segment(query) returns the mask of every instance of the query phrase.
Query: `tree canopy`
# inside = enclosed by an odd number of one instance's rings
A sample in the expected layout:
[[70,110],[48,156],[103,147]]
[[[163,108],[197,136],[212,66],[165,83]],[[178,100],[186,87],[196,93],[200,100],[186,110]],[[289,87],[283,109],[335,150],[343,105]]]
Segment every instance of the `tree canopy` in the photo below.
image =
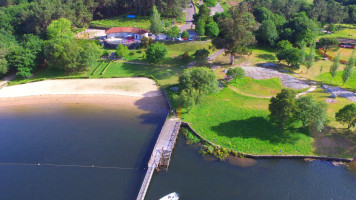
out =
[[272,97],[270,101],[269,108],[270,113],[271,111],[270,117],[271,121],[277,124],[279,124],[281,129],[284,129],[285,125],[287,124],[287,125],[293,122],[293,118],[295,114],[297,108],[296,97],[296,93],[294,90],[290,89],[281,89],[283,90],[279,93],[278,93],[276,97]]
[[213,44],[218,48],[222,48],[226,49],[231,56],[231,65],[234,64],[234,56],[238,54],[243,55],[249,53],[248,46],[255,43],[255,37],[252,31],[256,31],[258,28],[258,24],[255,20],[253,15],[249,12],[247,3],[242,3],[237,6],[231,7],[229,11],[231,18],[221,19],[221,18],[217,21],[220,29],[220,33],[217,37],[212,40]]
[[167,48],[164,43],[159,43],[157,42],[152,44],[147,48],[146,53],[146,58],[147,58],[149,62],[154,63],[158,63],[164,60],[166,57],[168,51]]
[[336,120],[343,124],[347,124],[348,128],[349,129],[356,126],[356,104],[354,103],[353,103],[345,106],[338,111],[335,116]]

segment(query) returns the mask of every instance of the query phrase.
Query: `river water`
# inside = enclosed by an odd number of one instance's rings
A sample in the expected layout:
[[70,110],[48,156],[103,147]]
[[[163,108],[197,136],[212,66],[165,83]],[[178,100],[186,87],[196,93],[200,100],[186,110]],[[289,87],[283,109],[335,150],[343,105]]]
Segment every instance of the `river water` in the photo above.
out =
[[[157,136],[163,124],[168,111],[166,107],[158,109],[154,112],[135,108],[114,108],[110,106],[97,106],[69,104],[64,105],[46,106],[35,105],[1,108],[0,115],[0,163],[40,163],[40,166],[16,165],[0,165],[0,200],[104,200],[135,199],[145,172],[145,168],[154,144],[154,140]],[[45,166],[45,164],[68,165],[80,165],[78,166]],[[115,167],[119,168],[98,168],[94,166]],[[120,168],[130,168],[132,169],[118,169]]]
[[[128,200],[135,199],[145,173],[145,169],[156,138],[164,121],[167,110],[166,108],[150,110],[150,111],[134,108],[117,108],[102,106],[95,106],[68,104],[50,106],[21,106],[1,108],[0,119],[0,200],[77,200],[81,199],[90,200]],[[329,162],[307,162],[300,160],[247,160],[230,163],[215,161],[211,159],[201,157],[196,148],[185,144],[184,138],[180,136],[176,146],[168,173],[155,173],[145,199],[156,200],[170,192],[178,192],[183,200],[197,200],[210,199],[214,200],[235,199],[356,199],[356,174],[344,166],[336,167]],[[35,164],[40,163],[40,165],[24,165],[20,163],[29,164]],[[14,163],[9,165],[4,163]]]

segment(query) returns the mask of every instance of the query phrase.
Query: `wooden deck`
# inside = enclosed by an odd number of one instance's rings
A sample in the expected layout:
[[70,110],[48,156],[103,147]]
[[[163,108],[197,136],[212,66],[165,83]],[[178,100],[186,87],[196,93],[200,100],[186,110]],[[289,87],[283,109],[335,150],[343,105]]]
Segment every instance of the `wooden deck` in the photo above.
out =
[[138,195],[136,200],[143,200],[147,191],[149,184],[153,174],[154,170],[160,168],[163,163],[164,169],[168,170],[168,167],[170,162],[170,158],[175,144],[180,127],[181,121],[174,119],[167,119],[162,129],[155,145],[148,164],[148,169],[142,184]]

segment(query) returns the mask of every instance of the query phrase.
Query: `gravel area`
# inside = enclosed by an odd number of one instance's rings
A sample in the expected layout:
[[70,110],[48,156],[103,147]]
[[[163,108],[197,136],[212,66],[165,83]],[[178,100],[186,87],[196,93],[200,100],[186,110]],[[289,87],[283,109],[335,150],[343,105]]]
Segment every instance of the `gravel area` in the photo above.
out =
[[323,87],[325,90],[327,92],[332,94],[332,93],[337,95],[338,96],[346,98],[354,102],[356,102],[356,95],[355,93],[344,89],[339,87],[332,87],[327,85],[323,85]]
[[246,71],[246,75],[254,79],[268,79],[272,78],[277,77],[281,79],[283,85],[286,87],[294,89],[304,89],[310,87],[310,85],[308,82],[300,80],[293,76],[284,73],[280,73],[280,72],[276,70],[259,67],[241,67]]

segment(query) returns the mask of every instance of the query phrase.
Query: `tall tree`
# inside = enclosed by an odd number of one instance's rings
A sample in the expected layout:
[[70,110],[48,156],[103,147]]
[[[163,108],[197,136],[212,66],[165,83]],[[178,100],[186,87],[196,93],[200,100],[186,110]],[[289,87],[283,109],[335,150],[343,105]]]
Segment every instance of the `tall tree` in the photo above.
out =
[[55,39],[63,37],[73,37],[74,35],[71,29],[72,24],[68,19],[62,18],[58,20],[53,20],[49,26],[47,28],[47,37],[50,39]]
[[164,60],[166,57],[168,51],[167,48],[164,43],[159,43],[157,42],[152,44],[147,48],[146,53],[146,58],[147,58],[149,62],[154,63],[158,63]]
[[304,41],[302,41],[300,45],[301,46],[300,50],[301,48],[300,60],[300,64],[305,65],[306,57],[307,56],[306,53],[306,45]]
[[179,26],[174,26],[170,28],[167,33],[167,36],[171,38],[179,37],[180,33],[180,31],[178,27]]
[[306,128],[304,127],[309,124],[317,128],[318,131],[321,132],[326,122],[327,112],[327,106],[328,105],[323,102],[317,102],[311,95],[307,95],[307,96],[300,97],[297,101],[297,105],[298,107],[296,113],[296,118],[301,121],[302,121],[302,128]]
[[337,71],[340,65],[340,52],[334,59],[334,61],[332,65],[331,66],[329,71],[331,75],[331,80],[330,80],[331,82],[336,75],[337,75]]
[[126,57],[128,54],[128,48],[127,46],[123,44],[119,44],[116,50],[116,53],[117,57],[122,58]]
[[157,35],[160,33],[161,33],[162,29],[163,29],[161,20],[160,15],[158,11],[156,6],[153,6],[152,10],[152,14],[150,20],[151,24],[150,26],[150,30],[152,34]]
[[205,33],[205,20],[201,18],[200,20],[199,18],[196,24],[195,29],[196,32],[199,36],[203,36]]
[[279,37],[278,34],[276,27],[273,21],[271,20],[264,20],[261,24],[261,26],[259,30],[258,31],[258,35],[257,33],[258,39],[259,39],[265,43],[267,43],[273,46]]
[[336,120],[342,123],[343,124],[347,124],[349,129],[356,126],[356,104],[354,103],[353,103],[345,106],[338,111],[335,116]]
[[308,56],[307,57],[306,65],[307,69],[307,74],[309,70],[312,66],[313,67],[315,59],[315,45],[316,47],[315,41],[310,47],[310,52]]
[[227,72],[227,76],[231,77],[231,78],[235,79],[235,82],[237,82],[237,79],[242,79],[245,75],[245,70],[240,67],[235,67],[237,68],[230,68]]
[[209,94],[216,93],[218,90],[218,82],[216,76],[216,74],[212,70],[205,67],[202,67],[198,68],[185,69],[179,77],[179,88],[182,90],[189,90],[191,91],[196,90],[194,91],[200,95],[196,98],[196,103],[199,103],[201,99],[205,96]]
[[353,69],[355,65],[356,60],[354,54],[355,50],[354,50],[351,55],[347,63],[346,62],[346,67],[344,69],[342,76],[343,81],[343,85],[345,84],[352,75],[353,73]]
[[285,125],[291,123],[293,119],[295,112],[297,108],[296,99],[296,93],[294,90],[290,89],[281,89],[283,90],[279,93],[278,93],[276,97],[272,97],[270,101],[269,108],[270,113],[271,111],[270,117],[271,121],[275,123],[279,124],[281,129],[284,129]]
[[220,49],[226,49],[227,53],[231,54],[231,60],[230,64],[233,65],[234,63],[234,59],[235,55],[244,55],[249,53],[248,46],[255,43],[255,37],[252,31],[256,31],[258,28],[258,24],[255,20],[253,15],[249,11],[247,3],[242,3],[238,5],[240,6],[231,7],[229,11],[231,18],[227,18],[223,20],[220,18],[218,22],[220,30],[220,34],[212,41],[215,46]]
[[318,45],[324,52],[324,57],[326,57],[326,54],[329,49],[335,47],[339,44],[338,40],[335,38],[321,38],[318,43]]
[[220,31],[217,23],[215,22],[210,22],[210,23],[206,25],[205,30],[206,35],[212,38],[217,36],[218,35]]

